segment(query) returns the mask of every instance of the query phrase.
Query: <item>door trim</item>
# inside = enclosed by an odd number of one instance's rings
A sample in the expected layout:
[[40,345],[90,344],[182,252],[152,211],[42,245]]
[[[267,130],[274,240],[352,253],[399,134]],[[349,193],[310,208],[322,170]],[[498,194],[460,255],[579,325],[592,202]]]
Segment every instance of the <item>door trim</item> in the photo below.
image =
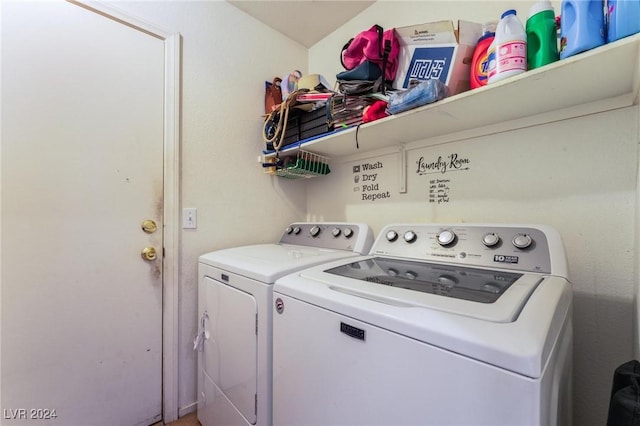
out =
[[164,254],[163,267],[162,346],[163,363],[162,368],[162,415],[165,423],[177,420],[179,408],[178,383],[179,316],[180,238],[180,155],[180,146],[181,130],[180,123],[181,111],[180,107],[181,91],[181,34],[164,30],[129,16],[119,10],[98,1],[86,0],[65,0],[71,3],[164,41],[164,119],[163,210],[164,214],[163,245]]

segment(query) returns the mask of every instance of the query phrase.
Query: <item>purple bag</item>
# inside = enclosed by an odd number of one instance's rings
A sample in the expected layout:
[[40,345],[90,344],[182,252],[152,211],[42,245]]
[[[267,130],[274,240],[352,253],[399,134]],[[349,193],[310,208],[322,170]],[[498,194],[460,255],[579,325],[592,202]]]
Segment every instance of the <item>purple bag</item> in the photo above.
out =
[[386,82],[392,82],[395,78],[398,67],[399,43],[393,28],[386,31],[379,25],[374,25],[369,30],[363,31],[357,35],[343,46],[340,57],[342,64],[346,70],[352,70],[364,62],[369,61],[378,64],[383,71]]

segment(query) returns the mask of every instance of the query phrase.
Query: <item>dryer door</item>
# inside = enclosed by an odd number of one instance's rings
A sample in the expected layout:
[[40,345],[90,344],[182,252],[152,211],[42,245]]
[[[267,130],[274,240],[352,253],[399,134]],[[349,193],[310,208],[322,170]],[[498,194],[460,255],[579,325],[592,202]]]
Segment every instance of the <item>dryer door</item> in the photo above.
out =
[[206,276],[205,283],[207,297],[206,306],[209,322],[207,327],[210,335],[205,344],[204,353],[204,368],[206,372],[213,380],[216,386],[245,418],[250,424],[255,424],[256,420],[257,372],[257,337],[256,326],[257,304],[253,296],[235,288],[210,278]]

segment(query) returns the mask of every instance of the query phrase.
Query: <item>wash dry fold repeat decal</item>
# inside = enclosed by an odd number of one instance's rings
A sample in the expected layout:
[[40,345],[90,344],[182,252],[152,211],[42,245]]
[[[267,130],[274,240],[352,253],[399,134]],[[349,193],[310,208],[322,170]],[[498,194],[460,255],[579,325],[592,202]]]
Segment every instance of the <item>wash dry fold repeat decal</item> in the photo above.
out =
[[382,179],[386,170],[382,161],[376,161],[374,162],[367,162],[359,164],[353,166],[353,171],[354,193],[359,193],[361,201],[374,202],[391,198],[391,192],[386,188],[384,182],[388,182],[388,179]]

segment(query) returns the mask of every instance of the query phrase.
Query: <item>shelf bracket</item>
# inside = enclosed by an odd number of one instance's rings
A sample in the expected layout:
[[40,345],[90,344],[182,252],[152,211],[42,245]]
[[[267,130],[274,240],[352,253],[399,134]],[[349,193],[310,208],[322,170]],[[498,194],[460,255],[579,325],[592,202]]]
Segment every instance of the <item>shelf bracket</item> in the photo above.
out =
[[405,145],[401,144],[398,149],[398,166],[399,164],[398,170],[399,176],[398,174],[399,182],[399,193],[403,194],[407,192],[407,171],[406,156],[406,152]]

